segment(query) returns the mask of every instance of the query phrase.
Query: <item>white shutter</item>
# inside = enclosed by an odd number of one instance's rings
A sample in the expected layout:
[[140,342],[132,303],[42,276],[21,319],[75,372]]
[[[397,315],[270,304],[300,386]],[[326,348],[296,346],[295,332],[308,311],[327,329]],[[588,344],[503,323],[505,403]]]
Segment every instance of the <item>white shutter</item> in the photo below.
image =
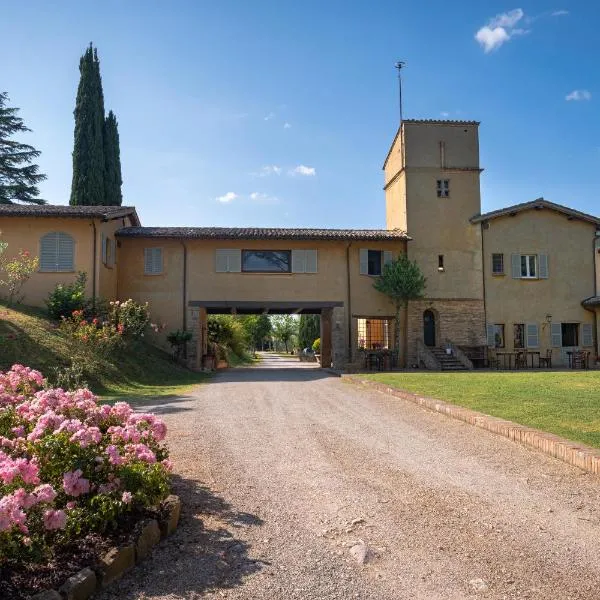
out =
[[551,323],[551,343],[552,347],[562,347],[562,323]]
[[306,273],[306,251],[297,249],[292,251],[291,255],[292,263],[292,269],[291,269],[293,273]]
[[57,250],[58,242],[57,233],[48,233],[41,238],[40,247],[40,271],[57,271]]
[[548,254],[538,254],[538,261],[539,262],[538,269],[538,275],[540,279],[544,279],[548,278],[549,274],[548,263]]
[[228,251],[228,272],[241,272],[241,249],[233,249]]
[[318,253],[317,249],[310,249],[305,251],[306,252],[305,263],[305,273],[318,273]]
[[539,333],[537,324],[526,324],[526,330],[527,342],[526,344],[527,348],[539,348]]
[[512,274],[512,278],[519,279],[521,278],[521,254],[512,254],[511,257]]
[[493,324],[487,324],[486,328],[487,340],[487,345],[490,347],[495,347],[496,343],[495,342],[495,328]]
[[163,263],[162,248],[144,248],[144,273],[148,275],[155,275],[163,273]]
[[588,323],[584,323],[582,326],[582,345],[585,347],[589,347],[593,346],[593,328],[592,324]]
[[392,251],[384,251],[383,254],[383,266],[384,266],[393,262],[393,255]]
[[360,258],[360,274],[368,275],[368,249],[363,249],[361,248],[359,252]]
[[101,236],[101,255],[102,263],[106,265],[107,265],[107,250],[106,237],[104,233],[102,233]]
[[221,249],[216,249],[215,254],[215,264],[216,272],[228,272],[228,251]]

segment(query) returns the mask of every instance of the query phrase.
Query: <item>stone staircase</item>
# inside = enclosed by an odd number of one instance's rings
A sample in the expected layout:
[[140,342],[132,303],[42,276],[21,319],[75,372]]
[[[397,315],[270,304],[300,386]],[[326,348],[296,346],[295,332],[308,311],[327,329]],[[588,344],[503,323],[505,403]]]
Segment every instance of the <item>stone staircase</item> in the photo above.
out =
[[441,366],[441,371],[464,371],[468,370],[464,364],[454,356],[446,354],[446,348],[436,347],[430,347],[429,350]]

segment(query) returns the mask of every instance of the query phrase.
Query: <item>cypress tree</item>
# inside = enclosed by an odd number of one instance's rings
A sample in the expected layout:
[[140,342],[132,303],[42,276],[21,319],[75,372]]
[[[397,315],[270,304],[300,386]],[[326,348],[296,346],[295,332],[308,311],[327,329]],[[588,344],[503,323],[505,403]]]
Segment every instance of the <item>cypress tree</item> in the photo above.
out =
[[70,205],[103,205],[105,201],[105,161],[103,136],[105,123],[103,94],[97,50],[90,45],[80,60],[80,79],[74,113],[75,121],[73,160],[73,175],[70,201]]
[[118,123],[115,114],[110,110],[108,116],[105,121],[104,132],[104,148],[105,170],[104,189],[105,187],[105,205],[116,205],[120,206],[122,203],[122,196],[121,187],[122,183],[119,140]]
[[39,168],[37,164],[32,164],[33,160],[39,156],[41,152],[30,146],[10,139],[14,134],[31,131],[23,123],[22,119],[17,116],[18,108],[11,108],[6,106],[8,99],[7,93],[0,93],[0,204],[13,204],[15,201],[41,205],[47,202],[42,199],[38,198],[39,192],[37,184],[46,179],[46,175],[39,173]]

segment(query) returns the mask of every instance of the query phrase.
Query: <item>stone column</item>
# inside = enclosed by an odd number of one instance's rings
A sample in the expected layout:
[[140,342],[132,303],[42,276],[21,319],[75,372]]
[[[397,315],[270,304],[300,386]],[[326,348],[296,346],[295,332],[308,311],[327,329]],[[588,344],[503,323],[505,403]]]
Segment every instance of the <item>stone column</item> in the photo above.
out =
[[321,343],[321,368],[330,368],[332,363],[332,324],[333,312],[331,308],[322,309],[320,323],[321,321],[321,331],[320,335]]
[[202,370],[204,367],[204,357],[207,353],[207,314],[205,308],[193,307],[188,308],[188,328],[192,334],[192,339],[188,344],[187,363],[189,368],[196,370]]
[[332,364],[334,369],[339,370],[343,370],[347,363],[347,329],[345,309],[342,307],[335,307],[332,312]]

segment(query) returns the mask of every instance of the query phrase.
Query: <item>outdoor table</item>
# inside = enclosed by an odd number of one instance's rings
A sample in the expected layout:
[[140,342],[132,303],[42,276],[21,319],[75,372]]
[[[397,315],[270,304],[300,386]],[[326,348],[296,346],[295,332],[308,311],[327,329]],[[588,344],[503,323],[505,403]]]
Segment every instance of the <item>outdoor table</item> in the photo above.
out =
[[517,355],[516,354],[515,352],[498,352],[497,350],[496,355],[498,357],[502,357],[503,363],[503,368],[506,369],[506,357],[508,357],[508,369],[511,370],[512,368],[512,357]]

